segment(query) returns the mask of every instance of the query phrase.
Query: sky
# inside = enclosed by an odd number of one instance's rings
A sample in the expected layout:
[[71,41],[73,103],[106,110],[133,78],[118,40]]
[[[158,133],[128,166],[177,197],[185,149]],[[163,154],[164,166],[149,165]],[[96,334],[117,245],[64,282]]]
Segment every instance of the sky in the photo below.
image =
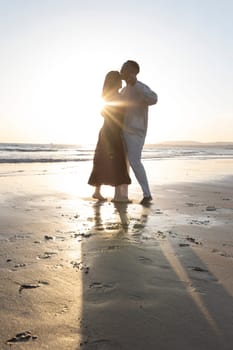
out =
[[166,141],[189,140],[203,142],[233,142],[233,23],[232,19],[233,7],[233,0],[138,0],[98,1],[82,0],[0,0],[0,142],[67,143],[95,143],[103,121],[100,114],[101,106],[101,93],[104,77],[109,70],[119,70],[124,62],[129,59],[137,60],[141,70],[137,78],[158,94],[158,103],[149,108],[149,125],[146,143],[154,143]]

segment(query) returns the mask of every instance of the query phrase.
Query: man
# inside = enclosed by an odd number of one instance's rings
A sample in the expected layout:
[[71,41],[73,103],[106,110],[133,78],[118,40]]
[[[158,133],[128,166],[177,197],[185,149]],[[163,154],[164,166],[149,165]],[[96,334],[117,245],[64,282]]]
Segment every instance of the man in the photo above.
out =
[[139,204],[146,205],[152,201],[152,198],[145,170],[141,160],[141,155],[146,136],[148,124],[148,106],[151,105],[156,104],[158,99],[156,93],[151,90],[148,86],[137,80],[137,75],[140,70],[138,63],[129,59],[121,68],[120,72],[122,79],[126,81],[126,86],[121,91],[126,108],[123,130],[123,135],[126,147],[129,163],[134,172],[135,176],[143,191],[143,198]]

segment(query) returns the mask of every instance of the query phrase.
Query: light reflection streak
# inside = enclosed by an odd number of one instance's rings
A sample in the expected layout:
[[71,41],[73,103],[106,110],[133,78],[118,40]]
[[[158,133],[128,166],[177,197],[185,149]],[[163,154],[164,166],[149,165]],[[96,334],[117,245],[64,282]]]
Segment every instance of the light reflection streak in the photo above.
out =
[[164,255],[165,256],[172,267],[174,271],[178,277],[185,285],[188,293],[191,297],[194,302],[209,324],[217,335],[220,336],[222,335],[220,330],[215,321],[204,302],[201,297],[199,293],[193,289],[192,285],[192,281],[183,267],[179,260],[175,254],[174,250],[169,242],[168,241],[166,247],[161,244],[160,245]]

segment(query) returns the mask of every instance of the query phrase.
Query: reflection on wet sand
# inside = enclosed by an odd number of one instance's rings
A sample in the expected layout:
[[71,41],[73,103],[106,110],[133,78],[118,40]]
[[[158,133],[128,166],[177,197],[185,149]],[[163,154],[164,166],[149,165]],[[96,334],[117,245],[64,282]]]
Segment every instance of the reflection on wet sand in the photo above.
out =
[[[94,226],[93,228],[100,231],[105,229],[114,230],[118,229],[122,231],[127,232],[131,227],[137,225],[135,224],[141,225],[137,227],[144,227],[148,220],[149,215],[151,212],[150,206],[146,207],[141,206],[137,205],[133,205],[128,203],[117,203],[95,202],[93,205],[93,210]],[[133,215],[128,213],[133,206],[134,208],[134,217],[129,217]]]

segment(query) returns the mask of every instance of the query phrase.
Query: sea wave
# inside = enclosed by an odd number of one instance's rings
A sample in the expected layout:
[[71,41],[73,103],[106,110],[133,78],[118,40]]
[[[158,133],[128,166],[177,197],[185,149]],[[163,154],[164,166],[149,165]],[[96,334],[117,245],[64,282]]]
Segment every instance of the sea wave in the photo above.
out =
[[[95,145],[83,146],[78,145],[40,144],[0,144],[0,164],[7,163],[50,163],[73,162],[80,162],[93,160],[94,155]],[[231,144],[228,145],[217,145],[214,147],[210,145],[192,146],[188,145],[177,146],[171,145],[162,146],[160,145],[146,145],[143,150],[142,157],[145,160],[177,159],[233,159],[233,148]]]
[[56,152],[59,150],[57,149],[52,149],[46,148],[48,149],[44,148],[43,149],[41,148],[35,149],[31,148],[31,149],[26,148],[12,147],[5,147],[4,149],[4,147],[0,149],[0,151],[15,152],[43,152],[41,151],[46,152]]
[[0,157],[0,163],[6,163],[10,164],[15,163],[51,163],[70,162],[78,162],[91,160],[93,158],[87,159],[89,158],[82,159],[84,158],[68,158],[70,159],[62,158],[58,159],[50,158],[33,158],[35,159],[29,158],[15,158],[8,159],[10,158],[5,159],[3,158],[1,159]]

